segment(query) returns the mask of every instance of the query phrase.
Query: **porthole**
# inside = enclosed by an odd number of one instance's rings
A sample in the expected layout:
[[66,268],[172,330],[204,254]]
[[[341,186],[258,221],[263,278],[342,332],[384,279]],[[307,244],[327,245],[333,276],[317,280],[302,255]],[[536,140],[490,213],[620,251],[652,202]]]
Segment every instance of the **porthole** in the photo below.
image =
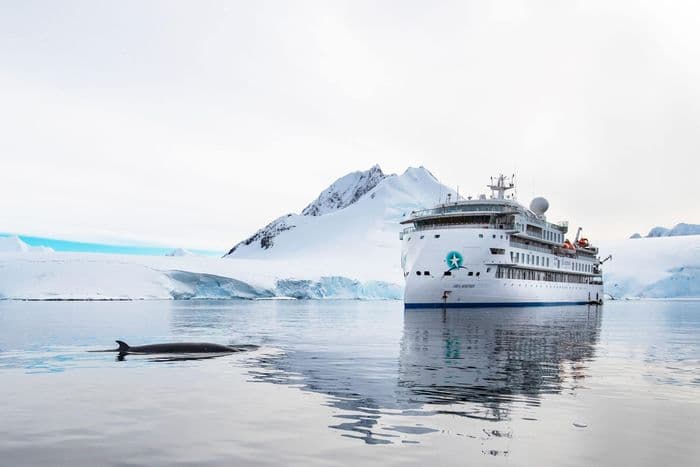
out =
[[416,275],[420,276],[421,275],[421,271],[416,271]]

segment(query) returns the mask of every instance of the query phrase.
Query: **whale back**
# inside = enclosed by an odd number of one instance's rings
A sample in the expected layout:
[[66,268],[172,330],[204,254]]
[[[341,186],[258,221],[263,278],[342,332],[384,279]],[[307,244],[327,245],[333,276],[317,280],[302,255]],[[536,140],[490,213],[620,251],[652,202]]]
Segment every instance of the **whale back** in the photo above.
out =
[[128,353],[130,348],[130,346],[126,343],[122,341],[118,340],[116,340],[116,344],[117,343],[119,347],[118,347],[117,351],[121,353]]
[[115,340],[119,347],[116,349],[105,350],[101,352],[116,351],[121,355],[130,354],[156,354],[179,353],[227,353],[248,351],[260,348],[255,345],[224,345],[211,343],[193,342],[186,342],[166,343],[135,346],[129,346],[126,342],[119,340]]

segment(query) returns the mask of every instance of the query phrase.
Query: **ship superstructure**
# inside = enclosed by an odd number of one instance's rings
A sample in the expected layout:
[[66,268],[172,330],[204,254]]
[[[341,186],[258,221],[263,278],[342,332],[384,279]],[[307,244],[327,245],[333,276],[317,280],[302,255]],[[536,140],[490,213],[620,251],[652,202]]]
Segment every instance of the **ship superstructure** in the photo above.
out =
[[401,224],[407,225],[401,233],[402,249],[402,266],[406,282],[405,303],[406,308],[419,307],[513,306],[601,303],[603,298],[602,263],[598,256],[598,250],[585,238],[581,238],[579,229],[573,242],[567,239],[568,222],[552,223],[547,221],[545,214],[549,206],[548,200],[540,197],[533,199],[528,209],[517,202],[514,195],[508,193],[515,188],[513,180],[500,175],[487,186],[492,190],[492,196],[481,195],[475,199],[449,199],[431,209],[414,212]]

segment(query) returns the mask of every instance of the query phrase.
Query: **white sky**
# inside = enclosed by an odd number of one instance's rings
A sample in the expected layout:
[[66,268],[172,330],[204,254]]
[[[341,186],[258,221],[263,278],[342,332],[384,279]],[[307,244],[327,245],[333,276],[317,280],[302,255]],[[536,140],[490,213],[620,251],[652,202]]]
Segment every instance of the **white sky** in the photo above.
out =
[[478,193],[497,172],[518,173],[520,200],[527,204],[534,193],[550,199],[550,220],[569,219],[573,225],[583,224],[590,238],[615,238],[682,221],[700,222],[698,176],[700,148],[700,4],[695,1],[553,1],[238,2],[97,2],[3,2],[0,6],[0,231],[82,240],[226,249],[280,214],[299,211],[338,176],[379,163],[386,172],[403,172],[408,165],[424,165],[447,185],[459,186],[462,193]]

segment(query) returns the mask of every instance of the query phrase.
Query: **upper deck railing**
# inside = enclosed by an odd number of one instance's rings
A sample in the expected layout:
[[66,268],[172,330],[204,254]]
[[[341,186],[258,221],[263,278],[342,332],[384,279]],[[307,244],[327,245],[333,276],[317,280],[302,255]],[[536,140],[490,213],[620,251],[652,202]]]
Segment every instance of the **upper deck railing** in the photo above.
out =
[[414,218],[456,213],[503,213],[518,212],[517,206],[494,204],[455,204],[451,205],[442,205],[434,208],[410,212],[410,218]]

